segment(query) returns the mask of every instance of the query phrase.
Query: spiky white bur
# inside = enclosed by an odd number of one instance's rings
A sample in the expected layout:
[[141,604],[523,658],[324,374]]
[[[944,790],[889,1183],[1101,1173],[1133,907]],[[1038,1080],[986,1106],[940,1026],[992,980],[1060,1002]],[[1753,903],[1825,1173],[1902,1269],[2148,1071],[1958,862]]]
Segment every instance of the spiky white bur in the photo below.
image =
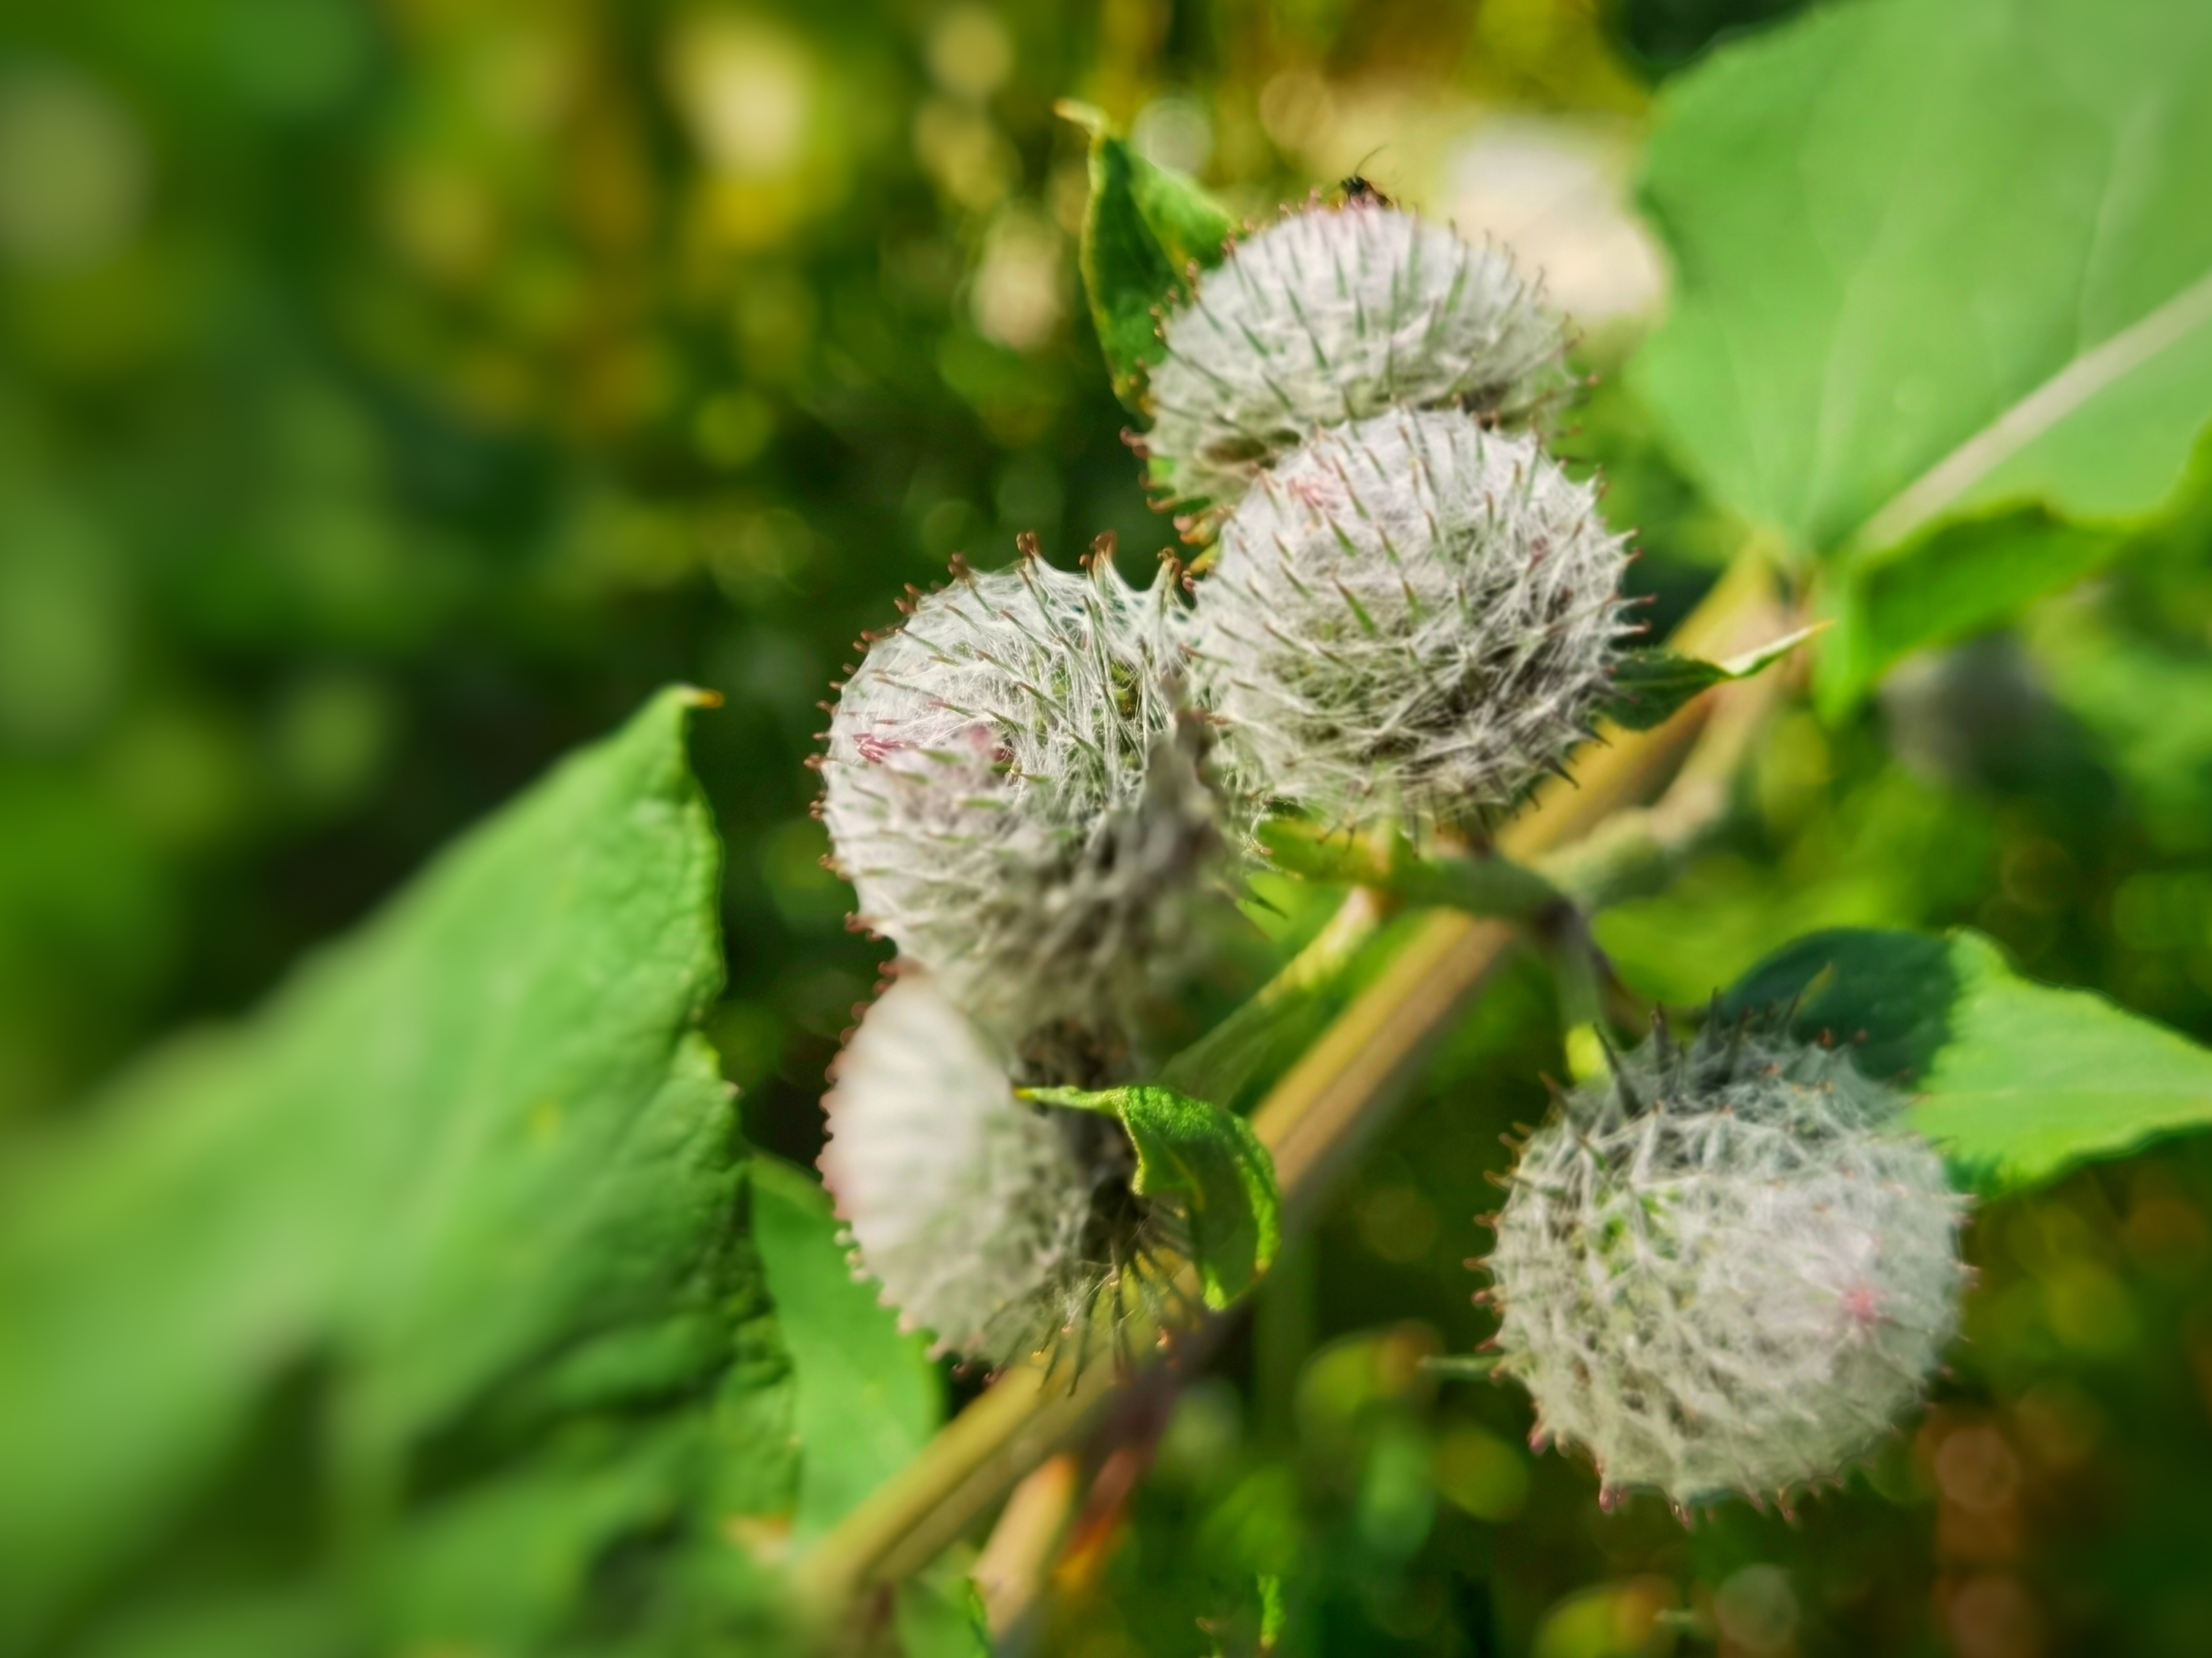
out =
[[900,976],[869,1008],[837,1060],[825,1102],[830,1137],[818,1164],[854,1245],[856,1269],[881,1284],[884,1303],[900,1310],[903,1327],[932,1332],[938,1348],[995,1367],[1050,1343],[1089,1315],[1143,1241],[1144,1206],[1127,1190],[1134,1160],[1126,1136],[1110,1118],[1031,1104],[1016,1096],[1005,1054],[923,974]]
[[1198,587],[1190,646],[1242,791],[1291,802],[1328,820],[1361,821],[1391,812],[1453,820],[1508,805],[1581,739],[1611,675],[1618,641],[1627,629],[1620,589],[1626,550],[1599,517],[1592,488],[1572,481],[1529,437],[1489,431],[1458,411],[1394,411],[1319,434],[1263,477],[1223,525],[1215,569]]
[[1057,1019],[1110,1024],[1176,950],[1188,904],[1219,842],[1212,797],[1199,774],[1201,724],[1179,716],[1182,671],[1171,571],[1143,592],[1130,588],[1102,556],[1083,574],[1061,572],[1028,555],[1013,568],[959,578],[916,603],[902,628],[875,641],[841,695],[829,732],[823,812],[838,865],[856,888],[861,920],[939,977],[952,999],[1009,1042]]
[[1231,506],[1261,471],[1322,427],[1342,424],[1395,407],[1451,406],[1489,418],[1525,413],[1564,385],[1565,325],[1499,247],[1470,246],[1449,228],[1389,206],[1357,201],[1294,213],[1238,243],[1222,264],[1200,278],[1189,302],[1168,314],[1162,327],[1166,355],[1148,376],[1154,425],[1143,441],[1153,483],[1179,500]]
[[1578,1089],[1522,1151],[1487,1263],[1501,1315],[1499,1370],[1525,1384],[1537,1409],[1537,1435],[1582,1446],[1595,1460],[1608,1500],[1626,1487],[1657,1488],[1681,1507],[1735,1491],[1760,1497],[1832,1475],[1920,1396],[1955,1327],[1964,1272],[1956,1246],[1961,1209],[1934,1150],[1897,1121],[1900,1096],[1861,1076],[1845,1054],[1716,1020],[1686,1048],[1660,1032],[1606,1079]]

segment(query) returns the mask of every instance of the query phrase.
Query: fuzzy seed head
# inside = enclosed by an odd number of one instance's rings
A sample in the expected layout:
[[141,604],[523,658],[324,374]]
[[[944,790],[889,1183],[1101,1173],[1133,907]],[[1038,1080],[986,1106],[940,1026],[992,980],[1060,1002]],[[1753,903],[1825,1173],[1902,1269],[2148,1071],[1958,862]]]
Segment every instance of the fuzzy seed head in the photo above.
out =
[[1370,200],[1297,212],[1239,243],[1223,264],[1200,278],[1189,303],[1169,315],[1162,330],[1167,354],[1149,375],[1155,426],[1145,440],[1154,484],[1179,500],[1231,506],[1259,472],[1321,428],[1358,420],[1392,407],[1454,407],[1489,418],[1522,415],[1563,386],[1564,325],[1498,247],[1469,246],[1447,228]]
[[1500,1371],[1519,1377],[1536,1405],[1539,1436],[1581,1445],[1595,1458],[1607,1491],[1656,1487],[1682,1506],[1730,1492],[1764,1496],[1833,1474],[1919,1397],[1955,1327],[1964,1274],[1956,1248],[1961,1209],[1934,1151],[1896,1121],[1901,1097],[1861,1076],[1846,1055],[1716,1020],[1686,1050],[1661,1033],[1617,1064],[1614,1078],[1577,1090],[1524,1149],[1487,1264],[1502,1309]]
[[1097,1114],[1041,1107],[1017,1097],[1005,1054],[922,974],[902,975],[870,1007],[838,1059],[825,1104],[830,1137],[818,1164],[854,1244],[856,1271],[881,1283],[884,1303],[900,1309],[902,1327],[932,1332],[939,1352],[953,1351],[994,1368],[1046,1345],[1087,1315],[1143,1218],[1127,1187],[1133,1159],[1119,1125]]
[[1394,411],[1316,435],[1263,477],[1223,525],[1216,568],[1199,588],[1190,641],[1241,793],[1288,801],[1330,821],[1369,821],[1392,812],[1452,820],[1506,806],[1581,739],[1609,679],[1623,622],[1624,540],[1606,530],[1589,486],[1572,482],[1530,437],[1492,432],[1457,410]]
[[963,577],[920,601],[903,628],[875,641],[840,697],[829,734],[823,814],[839,865],[856,888],[861,918],[933,973],[957,1003],[1008,1043],[1057,1018],[1111,1022],[1176,950],[1184,912],[1218,843],[1213,799],[1200,774],[1205,728],[1180,712],[1179,616],[1168,568],[1147,592],[1131,590],[1102,556],[1084,574],[1060,572],[1029,556],[1013,568]]

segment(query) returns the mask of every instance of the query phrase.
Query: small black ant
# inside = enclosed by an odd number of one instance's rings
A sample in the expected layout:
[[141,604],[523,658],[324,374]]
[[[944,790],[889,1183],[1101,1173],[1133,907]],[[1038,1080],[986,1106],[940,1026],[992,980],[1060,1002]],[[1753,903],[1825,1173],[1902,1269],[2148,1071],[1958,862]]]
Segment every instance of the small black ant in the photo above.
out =
[[1389,209],[1395,206],[1395,200],[1364,176],[1361,170],[1382,151],[1383,145],[1371,150],[1357,163],[1353,171],[1341,180],[1339,187],[1344,206],[1361,205]]

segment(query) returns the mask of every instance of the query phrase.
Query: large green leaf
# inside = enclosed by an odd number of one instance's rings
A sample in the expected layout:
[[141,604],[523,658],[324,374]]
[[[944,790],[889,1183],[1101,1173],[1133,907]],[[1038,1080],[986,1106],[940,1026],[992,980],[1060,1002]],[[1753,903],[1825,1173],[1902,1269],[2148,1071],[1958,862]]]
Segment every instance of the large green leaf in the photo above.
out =
[[1187,1224],[1191,1256],[1206,1305],[1219,1309],[1231,1304],[1271,1266],[1280,1243],[1280,1200],[1270,1155],[1245,1120],[1222,1108],[1161,1086],[1140,1084],[1096,1091],[1069,1088],[1023,1090],[1026,1097],[1047,1103],[1115,1116],[1128,1133],[1138,1160],[1131,1187],[1138,1194],[1176,1204]]
[[1942,938],[1907,932],[1838,929],[1802,938],[1753,969],[1723,998],[1723,1013],[1795,1002],[1794,1024],[1799,1035],[1857,1043],[1860,1064],[1873,1076],[1903,1078],[1913,1090],[1912,1125],[1939,1145],[1968,1181],[1991,1192],[2041,1183],[2087,1160],[2123,1154],[2161,1134],[2212,1127],[2212,1054],[2168,1029],[2121,1010],[2094,993],[2042,987],[2014,975],[1989,939],[1963,930]]
[[1111,129],[1100,111],[1070,100],[1059,106],[1060,112],[1090,133],[1090,195],[1084,223],[1080,261],[1091,313],[1116,395],[1132,412],[1141,412],[1146,369],[1164,354],[1158,325],[1161,308],[1186,296],[1190,268],[1209,269],[1220,262],[1238,222],[1190,179],[1164,170],[1139,155]]
[[1910,556],[1874,562],[1844,573],[1835,585],[1831,601],[1838,620],[1821,660],[1818,687],[1821,705],[1832,713],[1844,711],[1879,681],[1887,670],[1916,650],[1954,643],[2006,622],[2033,599],[2061,590],[2107,562],[2118,548],[2120,533],[2108,525],[2071,523],[2039,505],[2009,508],[1953,520],[1912,546]]
[[[2206,648],[2203,618],[2212,611],[2212,466],[2205,466],[2193,521],[2168,524],[2131,552],[2093,602],[2086,597],[2033,612],[2023,632],[2039,679],[2097,741],[2097,758],[2126,785],[2134,816],[2160,853],[2198,853],[2212,846],[2212,651]],[[2187,904],[2161,904],[2154,928],[2176,944],[2191,938],[2195,919]],[[2177,537],[2172,546],[2156,546],[2167,534]]]
[[1838,624],[1821,662],[1820,695],[1832,711],[1846,708],[1894,664],[1915,650],[1953,643],[2012,620],[2029,601],[2063,590],[2109,562],[2130,562],[2194,533],[2200,544],[2212,513],[2212,427],[2206,428],[2181,483],[2148,524],[2078,521],[2062,518],[2040,503],[1954,518],[1909,544],[1900,556],[1848,563],[1840,572],[1831,600]]
[[[2162,508],[2212,413],[2212,217],[2201,210],[2212,140],[2212,9],[2182,0],[1859,0],[1723,51],[1669,87],[1652,146],[1645,193],[1674,254],[1680,281],[1673,313],[1636,365],[1642,389],[1689,462],[1718,498],[1801,551],[1837,556],[1840,629],[1823,653],[1824,697],[1840,705],[1903,650],[1996,621],[2106,556],[2123,525]],[[1861,601],[1851,590],[1879,580],[1886,589]]]
[[[0,1192],[0,1649],[75,1628],[118,1650],[161,1650],[193,1627],[293,1630],[216,1643],[231,1652],[317,1650],[280,1612],[304,1595],[352,1649],[540,1648],[586,1619],[603,1564],[634,1576],[659,1559],[689,1592],[656,1597],[653,1615],[719,1622],[724,1590],[750,1570],[724,1529],[790,1503],[788,1376],[744,1226],[745,1163],[730,1095],[693,1023],[720,987],[719,846],[683,752],[690,693],[671,692],[453,848],[376,919],[305,967],[246,1025],[179,1044],[125,1080],[76,1127],[13,1158]],[[127,1599],[127,1626],[101,1610]]]
[[793,1416],[799,1459],[799,1484],[793,1540],[802,1548],[841,1518],[922,1447],[944,1418],[944,1386],[922,1335],[901,1333],[896,1314],[880,1303],[877,1285],[856,1278],[825,1193],[805,1174],[770,1157],[756,1157],[753,1178],[755,1237],[793,1370]]

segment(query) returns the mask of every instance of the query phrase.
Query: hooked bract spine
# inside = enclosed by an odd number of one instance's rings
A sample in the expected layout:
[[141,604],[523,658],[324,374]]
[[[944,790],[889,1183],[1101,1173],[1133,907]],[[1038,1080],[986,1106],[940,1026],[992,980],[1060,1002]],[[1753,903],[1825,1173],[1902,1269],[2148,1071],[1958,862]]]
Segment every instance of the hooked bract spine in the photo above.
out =
[[1629,623],[1620,588],[1627,552],[1599,515],[1592,487],[1572,481],[1530,436],[1491,431],[1455,410],[1395,410],[1322,432],[1262,477],[1223,524],[1217,565],[1197,592],[1190,644],[1243,793],[1297,805],[1332,826],[1391,815],[1445,823],[1507,807],[1588,735]]
[[1055,1020],[1092,1023],[1107,1040],[1178,941],[1184,914],[1219,841],[1212,796],[1199,775],[1209,743],[1203,724],[1186,718],[1174,567],[1165,563],[1150,589],[1131,588],[1102,547],[1077,574],[1045,564],[1029,539],[1015,567],[982,574],[960,569],[950,586],[919,598],[903,626],[875,640],[836,705],[823,760],[822,812],[838,866],[855,887],[862,921],[937,975],[953,1001],[1012,1047]]
[[1227,510],[1274,462],[1318,432],[1394,409],[1451,408],[1494,424],[1532,415],[1565,387],[1564,324],[1500,246],[1469,245],[1449,229],[1366,195],[1294,211],[1235,243],[1221,264],[1198,277],[1188,302],[1168,311],[1161,325],[1164,356],[1150,372],[1147,393],[1154,422],[1142,440],[1152,483],[1175,501]]
[[1077,1367],[1099,1323],[1116,1323],[1128,1305],[1155,1307],[1177,1295],[1166,1260],[1185,1232],[1176,1207],[1140,1198],[1130,1187],[1137,1161],[1125,1133],[1109,1116],[1032,1102],[1017,1093],[1016,1061],[952,1004],[927,974],[911,970],[896,977],[867,1009],[836,1060],[825,1103],[829,1139],[818,1163],[866,1275],[875,1278],[906,1328],[931,1332],[938,1350],[994,1367],[1073,1337]]
[[[1079,575],[1044,565],[1030,538],[1013,569],[957,577],[870,647],[832,714],[821,812],[866,925],[896,941],[905,975],[864,1017],[837,1066],[824,1168],[866,1271],[908,1317],[969,1357],[1004,1363],[1028,1340],[1091,1326],[1091,1311],[1146,1282],[1144,1263],[1174,1239],[1173,1213],[1133,1201],[1118,1124],[1061,1122],[1011,1089],[1115,1084],[1140,1068],[1135,1037],[1147,991],[1176,965],[1191,907],[1264,808],[1291,806],[1334,823],[1389,811],[1447,826],[1504,807],[1584,735],[1620,633],[1622,544],[1534,438],[1504,428],[1537,411],[1562,386],[1563,326],[1504,256],[1365,196],[1293,215],[1244,239],[1162,325],[1165,353],[1151,374],[1152,473],[1187,502],[1210,503],[1221,542],[1214,569],[1194,580],[1170,563],[1148,591],[1130,589],[1098,549]],[[934,1119],[949,1128],[926,1156],[915,1149]]]
[[1902,1096],[1861,1074],[1848,1052],[1797,1041],[1767,1022],[1714,1017],[1691,1043],[1678,1043],[1661,1023],[1650,1041],[1567,1096],[1522,1148],[1486,1261],[1499,1317],[1498,1372],[1520,1381],[1536,1406],[1538,1439],[1578,1446],[1593,1458],[1607,1497],[1638,1487],[1662,1491],[1680,1509],[1734,1492],[1762,1498],[1833,1477],[1923,1393],[1956,1327],[1965,1272],[1956,1242],[1963,1212],[1936,1152],[1901,1122]]

